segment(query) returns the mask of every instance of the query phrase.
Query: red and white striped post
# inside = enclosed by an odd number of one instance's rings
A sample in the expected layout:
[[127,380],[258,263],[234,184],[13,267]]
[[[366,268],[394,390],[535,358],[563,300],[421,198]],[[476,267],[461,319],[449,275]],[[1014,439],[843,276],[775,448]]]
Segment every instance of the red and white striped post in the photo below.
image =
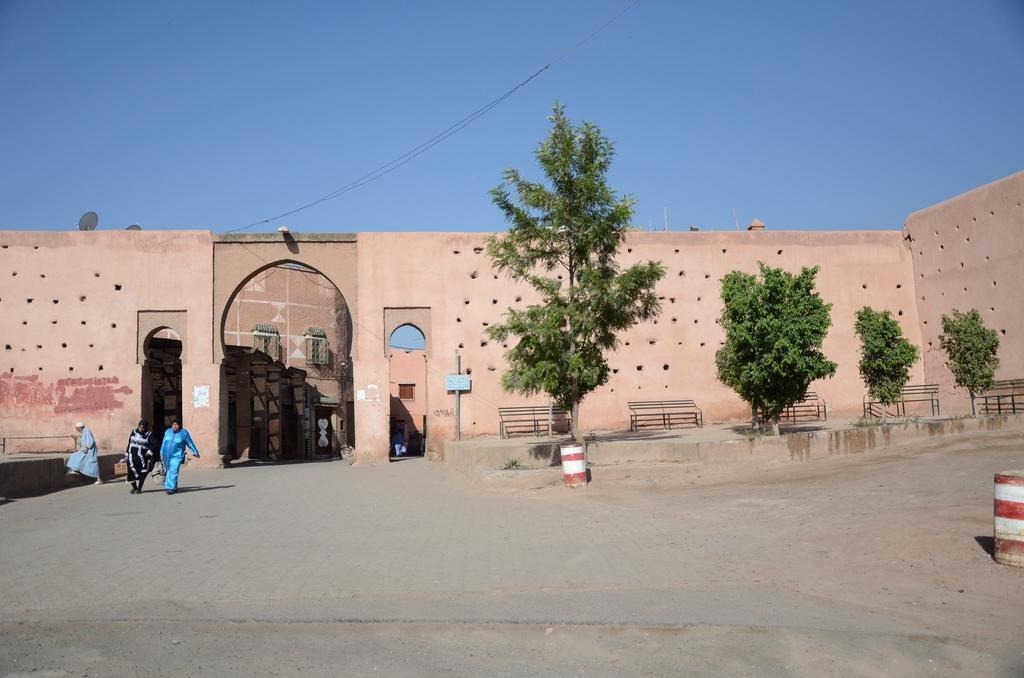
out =
[[583,486],[587,484],[587,474],[586,469],[585,448],[583,444],[573,444],[560,445],[560,452],[564,483],[569,487]]
[[995,474],[994,482],[994,559],[1001,564],[1019,567],[1024,567],[1024,469]]

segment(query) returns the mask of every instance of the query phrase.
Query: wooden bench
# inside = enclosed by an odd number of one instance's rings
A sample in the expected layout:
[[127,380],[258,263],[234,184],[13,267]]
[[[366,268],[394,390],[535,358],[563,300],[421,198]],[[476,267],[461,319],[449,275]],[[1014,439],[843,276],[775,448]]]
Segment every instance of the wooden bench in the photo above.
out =
[[783,410],[780,416],[780,422],[796,423],[802,421],[827,421],[827,403],[814,392],[806,392],[804,398]]
[[552,435],[556,433],[565,433],[569,431],[569,417],[565,411],[558,406],[551,405],[547,406],[530,406],[499,408],[500,434],[501,438],[508,438],[513,435]]
[[1015,414],[1024,413],[1024,379],[1011,379],[1007,380],[996,381],[994,386],[981,395],[976,397],[977,413],[989,415],[994,414]]
[[[906,417],[906,403],[929,402],[931,409],[931,416],[939,416],[940,412],[938,393],[940,387],[936,384],[923,384],[921,385],[908,385],[903,388],[900,398],[894,404],[896,409],[895,416],[900,417]],[[865,395],[863,403],[863,413],[865,417],[881,416],[883,411],[882,402],[869,400],[869,396]]]
[[671,400],[669,401],[640,401],[628,402],[630,414],[630,431],[637,432],[645,427],[669,429],[691,427],[703,427],[702,411],[698,408],[693,400]]

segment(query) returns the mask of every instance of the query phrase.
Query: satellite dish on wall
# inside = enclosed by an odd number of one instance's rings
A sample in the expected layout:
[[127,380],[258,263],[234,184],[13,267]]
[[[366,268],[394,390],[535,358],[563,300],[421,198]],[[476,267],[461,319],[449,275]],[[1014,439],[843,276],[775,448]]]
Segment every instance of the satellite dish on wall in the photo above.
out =
[[98,223],[98,216],[95,212],[89,211],[82,215],[78,223],[78,227],[80,231],[94,231]]
[[138,231],[142,230],[140,226],[136,224],[133,224],[128,226],[125,230]]

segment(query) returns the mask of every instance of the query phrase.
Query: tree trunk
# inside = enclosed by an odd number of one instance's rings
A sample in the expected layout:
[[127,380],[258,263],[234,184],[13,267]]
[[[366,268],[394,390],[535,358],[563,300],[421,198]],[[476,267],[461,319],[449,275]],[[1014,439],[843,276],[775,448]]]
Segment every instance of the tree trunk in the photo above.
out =
[[574,441],[580,444],[584,444],[584,439],[580,432],[578,420],[579,414],[579,402],[575,401],[572,405],[571,412],[570,431]]
[[969,390],[969,394],[971,403],[972,411],[972,417],[976,417],[977,415],[976,411],[975,396],[974,392],[971,390]]
[[755,407],[751,407],[751,422],[752,430],[756,432],[759,431],[759,421],[757,411]]
[[780,436],[779,425],[779,420],[777,416],[776,417],[772,417],[770,421],[769,434],[773,436]]

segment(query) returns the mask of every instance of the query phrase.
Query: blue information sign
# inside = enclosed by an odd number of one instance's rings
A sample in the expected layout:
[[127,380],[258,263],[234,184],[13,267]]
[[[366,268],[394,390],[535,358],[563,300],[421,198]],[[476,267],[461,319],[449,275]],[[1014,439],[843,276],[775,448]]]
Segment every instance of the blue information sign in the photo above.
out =
[[460,391],[469,391],[471,388],[471,377],[467,374],[450,374],[445,377],[446,390],[459,392]]

